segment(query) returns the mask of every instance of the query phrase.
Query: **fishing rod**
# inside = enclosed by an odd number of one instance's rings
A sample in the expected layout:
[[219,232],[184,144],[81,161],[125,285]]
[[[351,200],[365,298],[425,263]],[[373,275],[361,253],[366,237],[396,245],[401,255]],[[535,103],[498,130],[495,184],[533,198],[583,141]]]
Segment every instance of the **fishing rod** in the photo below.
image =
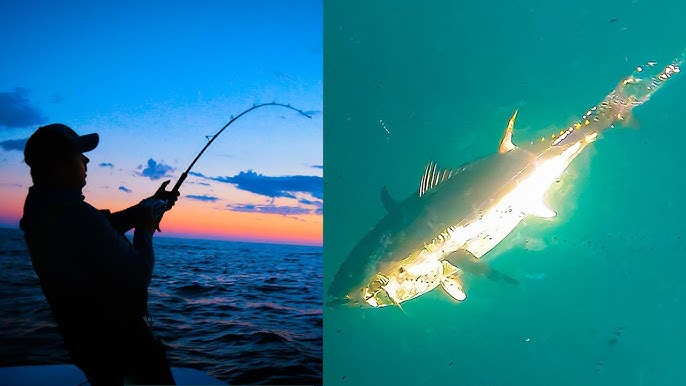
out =
[[[312,118],[312,116],[299,109],[294,107],[289,104],[285,104],[274,102],[268,102],[270,103],[255,104],[251,107],[245,110],[236,116],[232,116],[229,122],[225,125],[215,134],[210,137],[208,142],[199,153],[184,172],[183,172],[171,191],[173,193],[178,193],[180,187],[186,179],[189,173],[193,167],[206,150],[225,129],[242,116],[256,109],[267,106],[278,106],[290,109],[308,118]],[[170,181],[164,181],[156,193],[163,192]],[[156,229],[160,232],[159,224],[161,221],[162,217],[159,218]]]

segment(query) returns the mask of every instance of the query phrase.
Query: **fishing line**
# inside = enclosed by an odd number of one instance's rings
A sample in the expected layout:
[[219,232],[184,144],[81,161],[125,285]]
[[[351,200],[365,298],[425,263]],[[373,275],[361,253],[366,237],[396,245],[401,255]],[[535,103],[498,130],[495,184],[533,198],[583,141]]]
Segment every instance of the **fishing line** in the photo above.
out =
[[[274,102],[269,103],[255,104],[251,107],[245,110],[236,116],[232,116],[229,122],[225,125],[215,134],[211,136],[206,136],[209,140],[207,144],[203,148],[182,174],[170,192],[177,193],[193,167],[206,150],[225,129],[242,116],[256,109],[267,106],[278,106],[290,109],[308,118],[312,118],[312,116],[299,109],[294,107],[289,104],[285,104]],[[158,190],[158,192],[164,190],[169,181],[165,181]],[[159,223],[161,222],[162,216],[158,222],[157,230],[159,231]]]

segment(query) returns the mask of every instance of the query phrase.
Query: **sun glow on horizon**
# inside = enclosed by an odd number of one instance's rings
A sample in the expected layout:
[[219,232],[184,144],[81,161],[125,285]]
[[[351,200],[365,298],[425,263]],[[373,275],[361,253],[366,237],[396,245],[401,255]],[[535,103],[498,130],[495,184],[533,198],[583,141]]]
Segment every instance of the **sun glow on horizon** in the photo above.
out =
[[[323,245],[323,220],[322,215],[311,214],[297,215],[288,215],[261,213],[237,212],[226,209],[220,210],[214,205],[182,198],[172,210],[166,213],[161,223],[162,237],[169,236],[185,238],[214,239],[218,240],[318,246]],[[10,189],[0,202],[0,226],[18,228],[27,188],[17,188]],[[86,202],[99,209],[121,210],[136,204],[140,199],[116,199],[111,201],[97,196],[91,201],[86,194]]]

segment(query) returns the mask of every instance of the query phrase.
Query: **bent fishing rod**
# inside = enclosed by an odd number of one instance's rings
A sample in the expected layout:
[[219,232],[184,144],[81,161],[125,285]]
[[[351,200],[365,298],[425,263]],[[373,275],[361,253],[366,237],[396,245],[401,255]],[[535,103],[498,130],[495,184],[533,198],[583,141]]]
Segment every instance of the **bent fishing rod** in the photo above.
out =
[[[312,118],[312,116],[299,109],[294,107],[289,104],[285,104],[274,102],[268,102],[270,103],[255,104],[250,108],[245,110],[236,116],[232,116],[229,122],[225,125],[215,134],[210,137],[208,142],[199,153],[184,172],[183,172],[171,191],[173,193],[177,193],[193,167],[206,150],[225,129],[242,116],[256,109],[267,106],[278,106],[290,109],[308,118]],[[157,192],[163,192],[170,181],[164,181]],[[156,229],[160,232],[159,224],[161,221],[162,217],[159,218]]]

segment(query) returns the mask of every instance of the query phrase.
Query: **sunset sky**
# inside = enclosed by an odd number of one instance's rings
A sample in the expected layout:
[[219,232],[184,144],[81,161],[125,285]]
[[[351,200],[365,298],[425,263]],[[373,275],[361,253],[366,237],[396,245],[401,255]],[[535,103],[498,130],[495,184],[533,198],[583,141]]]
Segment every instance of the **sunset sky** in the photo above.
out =
[[237,120],[211,145],[182,187],[180,200],[162,222],[163,235],[171,236],[318,245],[322,244],[322,1],[255,1],[217,1],[115,2],[111,3],[67,1],[60,5],[45,6],[42,1],[13,1],[0,4],[0,58],[0,174],[0,226],[17,227],[26,193],[31,181],[22,153],[26,139],[40,126],[57,122],[66,124],[80,134],[99,132],[100,144],[89,156],[86,201],[98,208],[120,210],[152,194],[165,179],[172,179],[171,187],[208,140],[233,117],[254,104],[274,101],[292,105],[312,115],[311,120],[283,107],[262,107]]

